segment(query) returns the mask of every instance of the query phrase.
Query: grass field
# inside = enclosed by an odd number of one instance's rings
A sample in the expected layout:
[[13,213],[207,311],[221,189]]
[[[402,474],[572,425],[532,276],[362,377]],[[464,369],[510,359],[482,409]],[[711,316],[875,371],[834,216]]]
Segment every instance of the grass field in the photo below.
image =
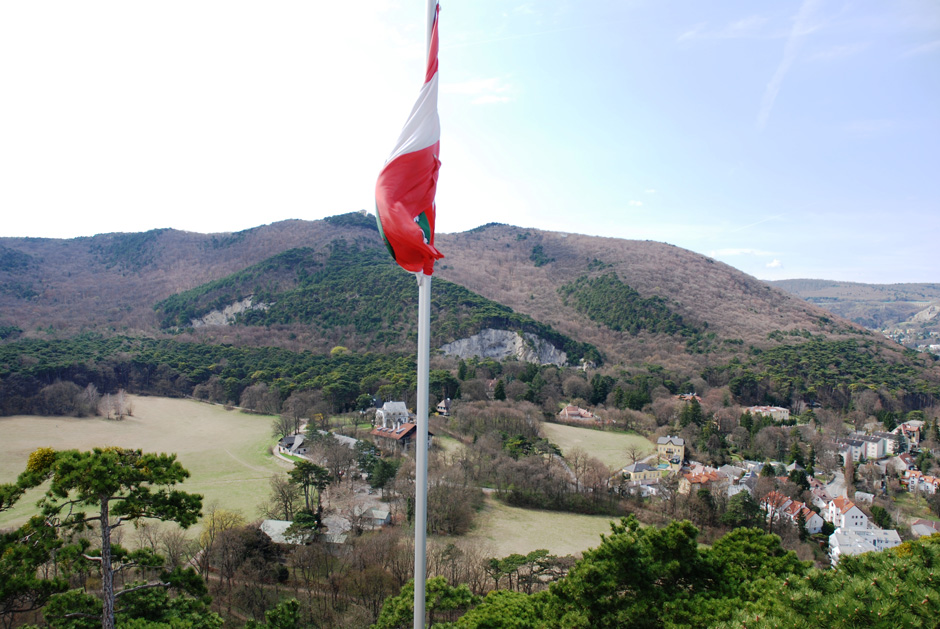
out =
[[434,443],[439,446],[446,454],[450,455],[460,450],[464,447],[463,443],[452,437],[445,435],[435,435],[433,439]]
[[[246,414],[190,400],[133,396],[134,416],[119,422],[95,418],[76,418],[20,416],[0,418],[0,483],[12,482],[24,468],[29,454],[38,447],[87,450],[97,446],[117,446],[140,449],[146,452],[172,452],[192,475],[179,487],[185,491],[202,494],[205,506],[216,502],[225,509],[239,510],[249,520],[260,517],[256,506],[269,494],[268,481],[274,473],[286,471],[291,465],[270,455],[272,417]],[[611,518],[519,509],[488,499],[469,538],[490,549],[494,555],[502,556],[545,548],[557,555],[576,554],[599,543],[599,534],[608,532]],[[626,444],[641,437],[546,424],[547,436],[565,451],[577,445],[605,461],[623,461]],[[14,508],[0,514],[0,529],[21,524],[33,511],[42,490],[32,490]],[[445,438],[437,442],[448,451],[461,447],[456,440]]]
[[[257,506],[268,494],[270,477],[289,468],[289,464],[270,455],[272,417],[227,411],[223,407],[187,400],[134,396],[133,400],[134,416],[118,422],[95,418],[77,418],[21,416],[0,418],[0,483],[12,482],[24,468],[29,454],[38,447],[87,450],[97,446],[116,446],[141,449],[146,452],[168,452],[177,454],[178,459],[192,475],[179,488],[185,491],[202,494],[205,506],[216,502],[228,509],[239,510],[249,520],[259,517]],[[0,514],[0,529],[24,522],[41,494],[38,489],[23,497],[14,509]]]
[[607,516],[591,516],[545,511],[523,509],[507,506],[488,496],[483,509],[478,515],[477,524],[465,537],[485,549],[494,556],[503,557],[513,553],[525,554],[538,549],[546,549],[557,556],[579,555],[585,550],[599,546],[601,534],[609,534],[612,518]]
[[561,448],[563,455],[567,455],[572,448],[579,447],[585,450],[588,454],[597,458],[610,467],[619,469],[631,463],[626,452],[630,445],[638,444],[644,455],[655,452],[655,445],[645,437],[617,432],[603,431],[551,423],[543,423],[542,430],[546,438]]

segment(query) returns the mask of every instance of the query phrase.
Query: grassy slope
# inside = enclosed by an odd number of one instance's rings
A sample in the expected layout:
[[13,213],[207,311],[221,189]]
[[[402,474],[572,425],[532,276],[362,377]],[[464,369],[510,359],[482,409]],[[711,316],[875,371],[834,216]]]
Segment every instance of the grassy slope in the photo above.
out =
[[[12,482],[25,466],[29,453],[39,446],[86,450],[96,446],[113,445],[141,449],[147,452],[174,452],[192,476],[179,487],[188,492],[203,494],[205,506],[216,501],[225,508],[241,511],[249,520],[259,517],[257,506],[267,495],[269,479],[273,474],[287,469],[287,464],[272,457],[267,451],[271,444],[271,417],[245,414],[189,400],[143,397],[133,397],[134,416],[120,422],[101,419],[21,416],[0,418],[0,482]],[[0,529],[23,522],[41,493],[37,490],[23,498],[14,510],[0,514]]]
[[492,556],[503,557],[513,553],[526,554],[534,550],[545,549],[558,556],[579,555],[585,550],[600,545],[600,535],[609,533],[611,518],[607,516],[590,516],[567,513],[521,509],[505,505],[488,496],[479,515],[476,527],[465,537],[476,545],[481,546]]
[[567,455],[572,448],[579,447],[585,450],[588,454],[597,458],[610,467],[618,469],[630,463],[626,451],[627,447],[635,443],[640,445],[644,454],[649,454],[655,451],[655,447],[652,442],[642,436],[615,432],[602,431],[565,425],[549,423],[543,423],[542,429],[548,439],[561,448],[563,455]]
[[[22,416],[0,418],[0,482],[12,482],[25,466],[29,453],[38,447],[89,449],[95,446],[116,445],[152,452],[174,452],[192,475],[180,489],[202,494],[206,505],[216,501],[224,508],[240,510],[249,520],[258,517],[257,506],[268,492],[268,480],[272,474],[285,471],[289,466],[269,455],[271,417],[249,415],[194,401],[151,397],[133,397],[134,416],[118,423],[101,419]],[[599,544],[599,534],[609,532],[609,518],[519,509],[503,505],[488,499],[476,526],[468,538],[492,549],[493,556],[504,556],[514,552],[526,553],[544,547],[557,555],[576,554]],[[551,437],[564,448],[580,445],[590,452],[595,450],[593,438],[606,447],[638,437],[551,425],[562,437]],[[40,490],[34,490],[20,501],[15,509],[0,514],[0,530],[24,522],[40,495]]]

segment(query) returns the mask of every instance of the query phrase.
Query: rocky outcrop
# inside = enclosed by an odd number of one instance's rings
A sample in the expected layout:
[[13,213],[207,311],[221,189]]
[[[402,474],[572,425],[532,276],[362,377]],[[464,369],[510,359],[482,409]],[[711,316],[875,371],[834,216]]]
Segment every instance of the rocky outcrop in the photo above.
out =
[[253,304],[251,295],[243,300],[231,304],[220,310],[214,310],[198,319],[192,319],[190,323],[193,328],[216,325],[231,325],[234,321],[237,314],[251,310],[266,310],[270,304],[263,303]]
[[935,303],[920,311],[909,320],[914,323],[922,323],[930,321],[936,318],[940,315],[940,303]]
[[530,363],[564,365],[567,361],[566,353],[558,349],[547,341],[531,333],[519,333],[514,331],[491,329],[484,329],[479,334],[443,345],[440,349],[446,354],[466,359],[473,356],[502,360],[513,357]]

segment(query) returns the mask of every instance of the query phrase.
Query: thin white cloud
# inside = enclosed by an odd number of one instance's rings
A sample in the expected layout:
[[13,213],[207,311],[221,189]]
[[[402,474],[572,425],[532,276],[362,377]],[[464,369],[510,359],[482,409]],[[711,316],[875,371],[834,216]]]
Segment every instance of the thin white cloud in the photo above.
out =
[[652,188],[648,188],[650,189],[646,189],[645,192],[647,194],[654,194],[657,192],[656,189]]
[[766,268],[782,268],[783,265],[779,259],[775,259],[765,265]]
[[940,40],[931,42],[914,47],[904,52],[901,56],[903,58],[924,55],[940,51]]
[[809,57],[810,60],[827,62],[832,61],[836,61],[853,56],[868,48],[869,44],[866,42],[833,46],[818,51]]
[[687,31],[679,35],[676,41],[684,41],[701,38],[703,37],[704,30],[707,25],[707,22],[703,22],[695,25]]
[[709,30],[707,22],[698,23],[678,36],[677,41],[685,41],[711,39],[747,39],[773,37],[777,35],[769,33],[764,27],[769,22],[766,17],[755,15],[737,20],[717,29]]
[[509,102],[513,100],[513,87],[500,78],[494,77],[483,79],[477,79],[454,83],[442,83],[441,88],[442,93],[465,95],[473,97],[471,103],[476,104],[488,104]]
[[636,200],[630,200],[629,203],[630,206],[638,207],[643,205],[642,201]]
[[722,34],[725,38],[751,37],[758,33],[767,22],[767,18],[755,15],[733,22],[725,28]]
[[773,216],[762,219],[756,222],[752,223],[729,230],[731,233],[741,231],[774,220],[781,218],[785,215],[779,214]]
[[789,36],[785,45],[783,58],[765,90],[757,120],[758,126],[761,130],[765,127],[785,77],[796,58],[806,35],[816,29],[811,26],[811,19],[820,0],[804,0],[797,15]]

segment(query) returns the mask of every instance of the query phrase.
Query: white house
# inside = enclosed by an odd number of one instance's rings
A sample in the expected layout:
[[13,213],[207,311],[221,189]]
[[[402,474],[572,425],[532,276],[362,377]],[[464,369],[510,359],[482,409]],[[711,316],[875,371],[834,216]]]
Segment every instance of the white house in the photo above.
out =
[[847,463],[850,459],[855,462],[859,461],[866,450],[866,442],[850,437],[841,439],[835,441],[836,446],[843,459],[843,463]]
[[884,439],[885,456],[895,456],[898,452],[898,437],[890,432],[872,432],[873,436]]
[[862,451],[866,459],[871,460],[877,460],[885,457],[885,439],[872,435],[864,435],[855,433],[851,435],[851,439],[862,441],[864,445]]
[[802,502],[796,501],[792,501],[783,509],[782,514],[793,523],[797,524],[801,515],[802,515],[806,531],[811,534],[819,533],[822,529],[824,522],[822,517]]
[[291,537],[287,536],[287,531],[293,523],[292,521],[278,520],[264,520],[259,527],[261,531],[267,535],[271,541],[277,544],[299,544],[303,541],[298,537]]
[[909,492],[915,492],[919,491],[928,494],[936,494],[940,489],[940,478],[924,474],[915,468],[914,470],[906,470],[902,475],[902,482],[906,484]]
[[892,432],[902,443],[901,449],[908,450],[919,445],[921,437],[921,431],[924,426],[924,422],[919,420],[911,420],[896,427]]
[[854,499],[857,503],[861,504],[863,503],[871,505],[873,503],[874,495],[871,493],[859,491],[855,491]]
[[831,562],[833,566],[837,564],[841,555],[857,555],[867,552],[875,552],[901,545],[900,538],[896,530],[873,529],[869,530],[844,530],[838,529],[830,537],[829,541]]
[[752,406],[745,409],[752,415],[759,415],[769,417],[775,421],[788,421],[790,412],[787,408],[772,406]]
[[819,533],[822,529],[824,521],[822,517],[802,502],[792,500],[780,492],[772,491],[765,496],[760,502],[761,506],[768,515],[768,519],[772,519],[774,513],[798,526],[799,519],[802,514],[805,530],[811,534]]
[[296,456],[304,456],[308,454],[308,446],[305,442],[305,436],[301,433],[287,436],[283,438],[278,442],[277,447],[278,452]]
[[825,519],[833,524],[836,528],[844,530],[865,530],[873,527],[866,516],[852,501],[845,497],[839,496],[828,503],[825,513]]
[[660,459],[667,461],[674,465],[680,465],[685,456],[685,450],[684,441],[681,437],[668,435],[657,439],[657,452]]
[[395,428],[409,421],[410,415],[404,402],[385,402],[383,406],[376,411],[376,424],[381,423],[382,428]]

